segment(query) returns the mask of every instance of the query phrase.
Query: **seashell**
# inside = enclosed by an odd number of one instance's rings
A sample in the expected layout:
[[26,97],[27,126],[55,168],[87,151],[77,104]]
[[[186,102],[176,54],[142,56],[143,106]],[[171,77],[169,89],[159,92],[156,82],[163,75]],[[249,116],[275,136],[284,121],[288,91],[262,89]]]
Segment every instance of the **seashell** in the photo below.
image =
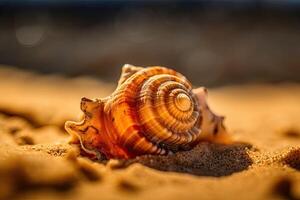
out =
[[200,142],[204,140],[215,142],[224,142],[228,141],[228,136],[223,125],[223,121],[224,117],[218,116],[211,111],[206,102],[207,90],[203,87],[193,90],[190,82],[182,75],[174,70],[158,66],[145,68],[132,66],[127,64],[123,66],[121,76],[116,89],[110,96],[102,99],[91,100],[84,97],[81,101],[81,109],[84,113],[82,122],[74,122],[68,121],[65,125],[66,131],[73,136],[72,143],[80,143],[83,150],[90,155],[100,157],[104,155],[107,158],[121,158],[126,159],[145,154],[158,154],[162,155],[172,153],[177,151],[190,149]]

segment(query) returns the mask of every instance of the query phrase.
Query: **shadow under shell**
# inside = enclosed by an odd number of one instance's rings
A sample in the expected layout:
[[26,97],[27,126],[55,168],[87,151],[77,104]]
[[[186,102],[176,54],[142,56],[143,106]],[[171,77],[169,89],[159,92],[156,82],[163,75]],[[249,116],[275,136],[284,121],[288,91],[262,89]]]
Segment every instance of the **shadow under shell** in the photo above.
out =
[[189,151],[183,151],[170,155],[163,156],[161,155],[145,155],[137,157],[133,159],[127,160],[120,160],[118,168],[123,168],[128,166],[134,163],[139,163],[144,165],[158,170],[185,173],[201,176],[212,176],[217,177],[230,175],[236,172],[239,172],[247,169],[253,162],[249,156],[247,152],[251,146],[251,145],[243,143],[236,143],[227,145],[214,143],[202,142],[197,145],[196,147]]

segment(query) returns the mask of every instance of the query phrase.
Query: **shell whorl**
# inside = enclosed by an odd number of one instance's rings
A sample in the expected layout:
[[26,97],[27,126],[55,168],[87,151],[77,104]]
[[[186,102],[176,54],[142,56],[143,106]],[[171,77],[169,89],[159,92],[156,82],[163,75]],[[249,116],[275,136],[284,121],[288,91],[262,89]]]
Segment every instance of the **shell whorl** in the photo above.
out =
[[111,115],[119,122],[115,126],[123,144],[135,151],[146,151],[153,153],[163,154],[170,150],[177,149],[195,141],[200,133],[199,125],[198,121],[200,117],[200,112],[195,95],[191,92],[192,86],[184,76],[170,69],[159,67],[152,67],[140,71],[134,74],[122,84],[120,86],[107,105],[110,105],[105,109],[111,109]]

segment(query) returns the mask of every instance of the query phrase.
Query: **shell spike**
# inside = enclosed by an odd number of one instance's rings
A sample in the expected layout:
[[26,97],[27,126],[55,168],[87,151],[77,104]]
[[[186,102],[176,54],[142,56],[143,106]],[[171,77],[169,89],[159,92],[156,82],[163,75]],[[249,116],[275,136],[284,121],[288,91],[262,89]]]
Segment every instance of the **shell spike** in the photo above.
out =
[[97,99],[98,100],[92,100],[85,97],[84,97],[81,99],[80,108],[84,113],[85,114],[89,116],[90,117],[92,117],[93,114],[99,110],[97,109],[101,109],[102,103],[103,105],[102,101]]
[[196,96],[197,96],[199,100],[205,100],[207,98],[208,94],[208,92],[206,88],[204,87],[198,87],[200,88],[193,89],[194,94],[196,94]]
[[121,76],[119,80],[118,85],[119,86],[123,83],[130,77],[137,72],[145,68],[141,67],[139,67],[129,64],[125,64],[124,66],[123,64]]

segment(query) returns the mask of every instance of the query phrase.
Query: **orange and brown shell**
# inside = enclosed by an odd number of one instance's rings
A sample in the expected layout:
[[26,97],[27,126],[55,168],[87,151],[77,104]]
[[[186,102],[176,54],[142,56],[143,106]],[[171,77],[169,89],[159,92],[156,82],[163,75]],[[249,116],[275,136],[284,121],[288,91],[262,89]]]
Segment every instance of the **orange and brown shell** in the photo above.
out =
[[91,100],[87,98],[82,98],[81,103],[81,109],[84,113],[82,122],[72,122],[68,121],[65,125],[67,132],[73,136],[73,142],[80,143],[83,150],[89,154],[97,156],[103,155],[107,158],[131,158],[139,155],[148,154],[159,154],[163,155],[181,150],[186,150],[190,149],[202,140],[219,141],[224,142],[227,138],[223,124],[223,118],[214,114],[209,108],[206,102],[206,89],[202,87],[193,90],[190,82],[182,75],[174,70],[159,66],[145,68],[132,66],[127,64],[123,66],[121,78],[115,91],[108,97],[101,99]]

